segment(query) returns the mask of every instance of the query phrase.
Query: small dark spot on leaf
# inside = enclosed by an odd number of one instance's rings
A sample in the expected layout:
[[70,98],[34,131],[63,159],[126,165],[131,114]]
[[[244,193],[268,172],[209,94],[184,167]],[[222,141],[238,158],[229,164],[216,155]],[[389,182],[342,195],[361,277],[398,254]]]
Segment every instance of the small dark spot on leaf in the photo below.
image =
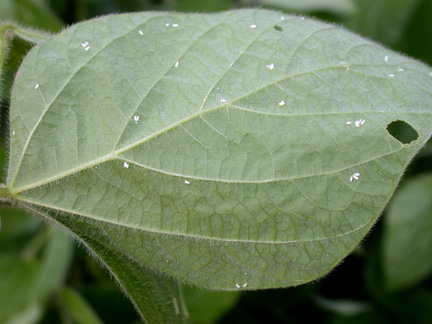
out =
[[404,121],[400,120],[395,120],[397,121],[393,121],[387,125],[387,129],[388,133],[396,139],[403,144],[411,144],[412,141],[416,140],[419,136],[418,132],[410,125]]
[[281,26],[277,25],[275,25],[274,28],[276,30],[282,32],[283,30],[283,28]]

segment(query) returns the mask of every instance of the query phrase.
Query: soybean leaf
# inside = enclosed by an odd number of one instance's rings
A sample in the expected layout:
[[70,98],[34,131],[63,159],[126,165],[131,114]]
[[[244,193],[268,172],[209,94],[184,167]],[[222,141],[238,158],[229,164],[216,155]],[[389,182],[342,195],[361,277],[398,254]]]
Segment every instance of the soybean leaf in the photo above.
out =
[[[181,293],[167,276],[212,289],[236,290],[293,286],[319,278],[337,265],[362,239],[374,223],[391,196],[409,161],[430,137],[432,129],[430,68],[335,26],[271,11],[256,9],[231,11],[217,14],[143,13],[107,16],[75,25],[34,48],[25,59],[13,89],[10,119],[11,143],[6,194],[23,208],[47,218],[68,229],[100,258],[142,312],[149,309],[152,317],[166,310],[171,323],[183,313]],[[416,129],[419,137],[405,146],[387,132],[387,124],[401,119]],[[154,290],[146,290],[147,280]]]
[[400,321],[407,323],[416,323],[420,324],[429,322],[432,315],[432,291],[423,287],[418,287],[418,288],[407,290],[394,295],[393,294],[393,298],[389,298],[388,303],[391,309]]
[[[59,288],[64,278],[70,262],[72,247],[70,240],[61,232],[46,229],[37,234],[37,238],[43,238],[41,247],[43,251],[41,258],[37,257],[35,250],[39,244],[35,244],[35,240],[31,241],[22,251],[17,251],[12,247],[18,242],[13,236],[21,236],[24,231],[18,231],[14,225],[17,221],[8,221],[9,218],[23,219],[22,224],[28,229],[30,224],[18,214],[12,212],[7,216],[2,212],[5,225],[13,225],[2,227],[2,249],[0,253],[0,322],[8,324],[14,323],[18,324],[37,323],[43,313],[45,304]],[[7,245],[7,240],[14,243]]]
[[378,312],[369,312],[371,313],[362,314],[354,316],[336,316],[328,323],[333,324],[361,324],[365,323],[374,324],[389,324],[392,322],[383,315]]
[[383,239],[383,267],[386,285],[391,290],[399,290],[413,286],[432,273],[432,235],[432,174],[425,174],[414,179],[407,181],[397,194],[396,194],[389,207],[388,213],[385,218],[385,225]]
[[432,63],[432,47],[429,41],[422,38],[422,35],[428,34],[432,32],[432,22],[430,18],[432,15],[432,2],[427,0],[423,0],[421,4],[417,7],[417,11],[412,16],[410,23],[406,27],[399,48],[403,51],[417,58],[419,58],[430,64]]
[[370,312],[372,310],[372,306],[370,303],[362,301],[346,299],[337,299],[339,300],[324,298],[326,297],[316,296],[314,299],[315,303],[321,308],[335,314],[348,317],[352,317]]
[[195,287],[184,287],[184,295],[190,318],[192,323],[197,324],[207,324],[216,323],[218,319],[222,317],[225,313],[235,306],[240,297],[240,292],[236,291],[212,291],[203,289],[199,289]]
[[171,11],[171,9],[185,11],[194,11],[209,12],[225,10],[231,9],[233,5],[232,0],[208,0],[204,1],[198,0],[184,0],[182,1],[175,1],[170,5],[168,1],[168,7]]
[[65,308],[70,317],[74,319],[77,324],[102,324],[102,322],[96,313],[83,297],[79,293],[73,289],[65,287],[61,292],[61,298]]
[[304,0],[300,1],[296,0],[242,0],[243,3],[256,5],[273,6],[278,8],[287,10],[291,11],[306,12],[310,12],[325,11],[338,14],[353,14],[356,9],[356,4],[354,0]]
[[357,0],[357,12],[345,23],[348,27],[361,33],[361,34],[382,42],[387,45],[393,45],[401,39],[406,27],[415,14],[416,10],[420,5],[423,0]]
[[38,230],[41,224],[41,221],[34,217],[31,217],[20,210],[9,208],[2,207],[0,210],[1,227],[0,230],[0,253],[6,252],[14,247],[19,249],[21,244],[13,244],[12,242],[16,241],[20,241],[25,242]]
[[60,20],[50,9],[47,5],[44,0],[1,0],[0,20],[12,20],[22,24],[24,24],[36,27],[49,31],[55,32],[60,30],[63,26],[62,22]]

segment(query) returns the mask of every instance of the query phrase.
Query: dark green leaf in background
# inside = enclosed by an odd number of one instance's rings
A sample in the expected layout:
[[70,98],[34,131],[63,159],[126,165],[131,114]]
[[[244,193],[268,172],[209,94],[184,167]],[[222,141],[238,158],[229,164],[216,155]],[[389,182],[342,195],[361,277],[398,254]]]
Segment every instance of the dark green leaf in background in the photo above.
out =
[[44,0],[0,0],[0,20],[12,20],[18,23],[48,31],[55,32],[59,31],[63,26],[61,20],[49,9]]
[[356,10],[356,5],[355,0],[288,0],[241,0],[242,3],[250,5],[255,5],[270,6],[290,11],[303,12],[313,12],[324,11],[337,14],[344,14],[342,15],[353,14]]
[[[11,324],[24,324],[37,323],[43,314],[45,305],[61,286],[69,266],[71,258],[72,247],[70,239],[63,233],[47,227],[35,235],[31,241],[25,241],[23,248],[17,249],[23,242],[22,237],[27,235],[34,231],[35,221],[11,209],[2,209],[2,228],[0,245],[0,323]],[[20,228],[13,225],[18,224]]]
[[232,8],[233,4],[233,0],[208,0],[204,1],[198,0],[184,0],[180,1],[172,1],[171,5],[168,1],[168,8],[171,10],[177,10],[187,12],[192,12],[197,11],[198,7],[200,12],[209,12],[225,10]]
[[389,46],[393,45],[400,40],[407,25],[409,23],[422,1],[423,0],[356,0],[357,6],[356,14],[346,21],[346,26],[356,31],[363,35],[371,38]]
[[206,290],[193,287],[184,287],[184,295],[191,322],[195,324],[209,324],[214,323],[223,315],[236,304],[240,297],[240,292],[214,291]]
[[388,213],[385,218],[385,229],[383,237],[383,266],[387,287],[391,290],[398,290],[411,287],[431,274],[432,270],[432,174],[425,174],[406,182],[396,194],[389,207]]
[[102,322],[94,311],[91,307],[81,295],[76,291],[70,288],[64,287],[61,292],[61,297],[65,310],[73,321],[78,324],[102,324]]
[[333,324],[362,324],[366,323],[371,324],[388,324],[392,323],[392,322],[386,319],[386,317],[381,314],[377,312],[372,312],[368,313],[359,315],[346,317],[347,316],[336,316],[333,320],[328,323]]
[[432,50],[431,39],[426,36],[432,34],[432,1],[428,0],[423,0],[421,4],[417,8],[417,10],[412,17],[410,22],[405,28],[403,36],[398,45],[397,48],[427,63],[432,64]]

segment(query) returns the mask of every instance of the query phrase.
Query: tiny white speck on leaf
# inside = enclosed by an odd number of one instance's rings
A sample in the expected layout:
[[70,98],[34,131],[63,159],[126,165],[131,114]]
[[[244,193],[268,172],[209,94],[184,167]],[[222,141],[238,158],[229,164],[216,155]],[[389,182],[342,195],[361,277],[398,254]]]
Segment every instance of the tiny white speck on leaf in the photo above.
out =
[[392,78],[396,76],[394,74],[390,74],[389,77]]
[[226,103],[228,101],[224,98],[221,98],[220,102],[222,103]]
[[243,288],[247,287],[247,283],[246,283],[242,285]]
[[174,24],[171,26],[175,28],[179,27],[179,24]]
[[249,26],[251,27],[250,28],[254,29],[258,26],[257,25],[253,24]]
[[168,27],[170,26],[170,23],[166,23],[165,26]]
[[285,20],[285,17],[283,16],[281,16],[281,20]]
[[301,20],[304,20],[305,18],[306,17],[301,17]]
[[142,35],[143,35],[143,32],[140,30],[139,29],[139,34]]
[[140,119],[141,118],[137,115],[136,114],[133,118],[135,123],[138,123]]
[[36,84],[34,88],[35,90],[39,88],[41,86],[38,84]]
[[13,135],[15,135],[15,131],[13,129],[12,134]]
[[384,59],[385,62],[388,62],[389,58],[388,56],[385,56]]
[[89,44],[89,42],[83,42],[85,43],[81,43],[82,48],[83,47],[87,47]]
[[87,46],[85,49],[85,51],[88,51],[90,48],[90,46]]
[[272,64],[267,65],[267,69],[268,68],[271,70],[273,70],[275,66],[274,67],[274,63],[270,63]]
[[177,67],[179,66],[179,62],[177,61],[174,66]]
[[347,125],[351,125],[353,123],[351,121],[347,121],[346,123]]
[[184,183],[188,185],[191,183],[187,180],[185,180]]
[[350,177],[349,181],[351,182],[354,180],[352,179],[357,180],[358,180],[360,176],[360,173],[355,173]]
[[361,119],[360,120],[356,120],[355,123],[355,127],[357,127],[357,128],[361,126],[362,125],[364,125],[365,121],[366,120]]
[[127,162],[123,162],[125,163],[123,164],[124,168],[129,168],[129,164]]
[[242,287],[240,285],[236,283],[235,286],[239,289]]
[[432,76],[432,72],[431,73],[430,71],[429,76]]
[[286,104],[284,100],[283,100],[279,102],[279,106],[281,106],[281,107],[285,105]]
[[401,68],[397,71],[402,72],[405,70],[402,68]]

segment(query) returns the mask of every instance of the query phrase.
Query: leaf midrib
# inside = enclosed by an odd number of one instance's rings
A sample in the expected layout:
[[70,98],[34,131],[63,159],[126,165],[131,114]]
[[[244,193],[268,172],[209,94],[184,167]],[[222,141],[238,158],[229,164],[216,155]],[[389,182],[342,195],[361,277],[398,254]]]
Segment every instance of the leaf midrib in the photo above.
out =
[[[190,116],[164,128],[157,132],[134,143],[99,158],[83,164],[78,167],[70,169],[65,172],[56,175],[24,186],[13,188],[9,188],[10,193],[14,195],[45,185],[80,172],[109,161],[119,160],[132,163],[164,174],[193,179],[201,180],[236,183],[259,183],[294,180],[315,176],[320,176],[333,174],[380,158],[398,152],[399,150],[394,151],[381,156],[377,156],[372,159],[348,166],[345,168],[325,173],[282,179],[276,179],[252,181],[232,180],[232,181],[221,179],[201,178],[193,176],[177,174],[151,168],[147,166],[141,165],[135,161],[126,159],[120,155],[136,147],[149,141],[170,130],[206,113],[209,113],[228,106],[232,107],[229,102],[225,105],[216,107],[212,109],[204,111],[198,111]],[[390,111],[354,111],[350,112],[337,112],[315,113],[301,114],[285,115],[288,117],[303,117],[326,115],[348,115],[353,114],[357,115],[363,113],[379,114],[422,115],[432,115],[432,113],[409,112],[405,113],[398,113]],[[248,112],[260,114],[262,112],[257,111],[248,110]]]

